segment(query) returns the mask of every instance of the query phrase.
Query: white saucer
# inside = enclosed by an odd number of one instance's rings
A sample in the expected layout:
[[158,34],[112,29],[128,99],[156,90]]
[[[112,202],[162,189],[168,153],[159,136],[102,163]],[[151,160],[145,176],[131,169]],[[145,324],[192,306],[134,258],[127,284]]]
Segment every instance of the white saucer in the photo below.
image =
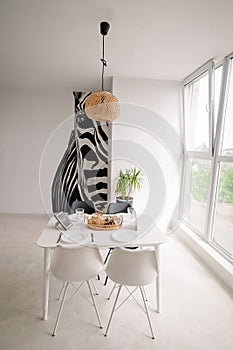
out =
[[74,229],[70,229],[70,230],[66,232],[61,236],[61,240],[64,242],[68,243],[83,242],[88,239],[88,233],[86,232],[78,231]]
[[134,240],[138,237],[137,232],[126,230],[121,229],[121,230],[112,232],[112,236],[113,240],[120,242],[127,242],[129,243]]

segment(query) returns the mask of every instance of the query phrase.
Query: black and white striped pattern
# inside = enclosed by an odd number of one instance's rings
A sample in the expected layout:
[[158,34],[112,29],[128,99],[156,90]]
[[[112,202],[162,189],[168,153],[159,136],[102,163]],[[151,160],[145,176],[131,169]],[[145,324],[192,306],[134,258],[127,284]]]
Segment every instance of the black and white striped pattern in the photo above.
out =
[[98,210],[105,211],[108,199],[108,155],[109,149],[108,145],[109,133],[110,132],[108,123],[97,122],[88,118],[85,114],[84,110],[85,100],[90,93],[74,92],[75,104],[75,122],[74,129],[71,133],[68,146],[58,167],[52,186],[52,206],[53,212],[64,211],[70,211],[70,207],[73,201],[78,200],[83,200],[87,202]]

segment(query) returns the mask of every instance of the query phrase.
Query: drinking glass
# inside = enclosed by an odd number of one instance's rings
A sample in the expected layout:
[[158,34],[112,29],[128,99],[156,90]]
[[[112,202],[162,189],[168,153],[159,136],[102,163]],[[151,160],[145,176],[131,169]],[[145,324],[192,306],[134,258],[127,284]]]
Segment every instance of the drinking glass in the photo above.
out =
[[115,216],[114,219],[114,223],[116,226],[120,226],[123,220],[123,219],[122,215],[118,216]]
[[82,208],[78,208],[75,210],[76,216],[77,225],[80,227],[82,227],[84,223],[84,209]]
[[130,216],[131,220],[135,220],[136,218],[136,212],[134,208],[132,207],[128,207],[127,209],[127,213],[131,215]]

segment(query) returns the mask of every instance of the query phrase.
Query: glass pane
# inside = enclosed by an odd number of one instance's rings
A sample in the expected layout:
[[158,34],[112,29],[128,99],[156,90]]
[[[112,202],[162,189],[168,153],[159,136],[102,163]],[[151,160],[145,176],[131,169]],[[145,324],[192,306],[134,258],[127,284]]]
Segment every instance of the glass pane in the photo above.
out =
[[[233,69],[231,69],[230,78],[230,82],[228,95],[226,108],[225,121],[223,137],[222,149],[222,153],[226,155],[233,155],[233,139],[232,135],[233,125]],[[232,65],[232,59],[231,61],[231,67]]]
[[218,244],[233,256],[233,164],[224,162],[221,164],[219,185],[218,192],[217,201],[217,205],[215,221],[213,236],[214,241]]
[[191,178],[191,197],[190,206],[186,218],[187,221],[203,235],[204,235],[205,223],[207,211],[207,207],[209,184],[210,172],[211,162],[207,160],[202,160],[192,159]]
[[214,104],[214,129],[216,132],[216,128],[218,113],[219,104],[220,94],[221,82],[223,66],[222,65],[215,69],[215,87]]
[[185,99],[186,109],[185,113],[186,117],[185,119],[186,129],[186,146],[188,150],[204,151],[208,151],[209,147],[209,114],[208,110],[209,100],[209,77],[207,73],[206,73],[197,80],[188,84],[185,89]]

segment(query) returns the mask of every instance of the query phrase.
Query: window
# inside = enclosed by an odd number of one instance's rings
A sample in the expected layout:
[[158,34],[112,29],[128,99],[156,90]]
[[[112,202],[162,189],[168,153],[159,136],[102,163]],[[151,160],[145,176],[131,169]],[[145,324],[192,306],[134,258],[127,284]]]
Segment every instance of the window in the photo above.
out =
[[209,160],[197,159],[191,159],[191,175],[190,173],[191,181],[191,198],[189,207],[185,218],[195,231],[196,230],[202,236],[204,236],[205,230],[205,224],[207,212],[208,192],[209,187],[210,171],[211,163]]
[[225,155],[232,155],[233,157],[233,136],[232,138],[233,130],[233,76],[232,61],[232,57],[229,63],[229,75],[227,84],[228,90],[229,91],[226,91],[225,101],[224,101],[226,106],[225,109],[225,117],[223,123],[224,127],[223,128],[223,137],[222,142],[221,153]]
[[220,168],[219,179],[218,192],[216,206],[215,220],[213,230],[213,244],[222,249],[226,251],[233,257],[233,163],[226,162],[222,162]]
[[186,224],[188,225],[207,242],[227,258],[233,262],[233,136],[233,71],[232,67],[233,59],[233,53],[224,59],[224,62],[216,66],[212,60],[208,62],[191,75],[185,79],[183,87],[184,105],[185,143],[191,162],[191,171],[184,174],[186,182],[191,180],[191,196],[190,205],[185,220]]
[[210,133],[211,111],[210,107],[211,101],[211,92],[210,88],[212,77],[211,78],[212,70],[212,62],[209,62],[204,66],[196,73],[194,79],[193,77],[187,78],[185,85],[184,91],[185,95],[185,109],[186,113],[185,124],[186,146],[187,150],[191,151],[210,152],[210,145],[212,141]]
[[185,220],[197,233],[203,237],[205,236],[205,229],[207,217],[207,210],[209,194],[210,182],[211,163],[213,143],[212,124],[212,83],[213,79],[212,74],[213,62],[209,61],[202,67],[185,79],[184,86],[185,118],[185,136],[186,146],[191,162],[190,174],[186,174],[186,181],[191,182],[191,196],[190,203]]
[[221,63],[215,70],[214,88],[214,132],[216,132],[216,128],[218,111],[219,106],[220,94],[221,83],[223,67]]

